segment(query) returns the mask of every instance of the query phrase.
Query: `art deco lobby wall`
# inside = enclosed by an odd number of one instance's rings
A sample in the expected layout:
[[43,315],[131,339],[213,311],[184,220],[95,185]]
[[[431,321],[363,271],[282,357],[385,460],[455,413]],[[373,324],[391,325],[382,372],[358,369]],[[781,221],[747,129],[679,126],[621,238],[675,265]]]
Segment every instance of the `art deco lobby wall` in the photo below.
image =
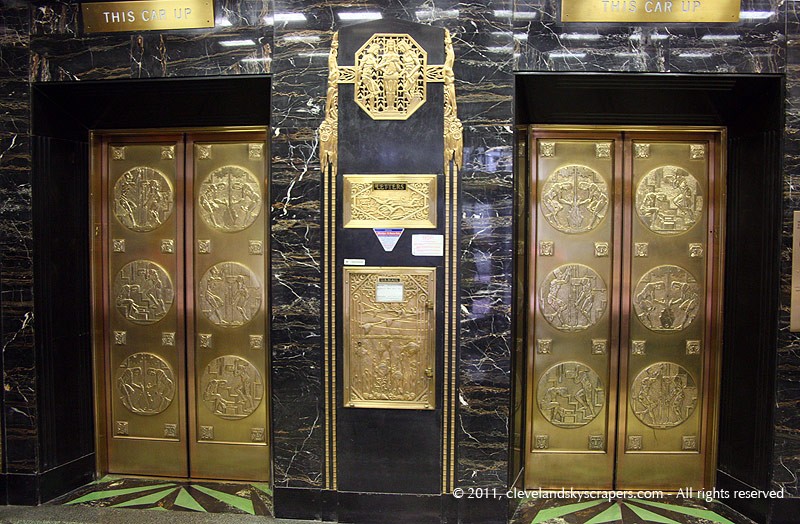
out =
[[[37,504],[90,481],[94,472],[91,359],[91,319],[80,286],[88,281],[86,223],[47,220],[53,209],[79,218],[88,196],[80,191],[88,160],[83,153],[91,124],[68,102],[73,95],[88,104],[87,92],[102,97],[106,85],[129,95],[142,85],[142,99],[127,101],[135,107],[147,100],[147,116],[132,114],[126,102],[115,101],[116,116],[93,108],[96,122],[156,121],[159,113],[169,114],[185,82],[204,82],[204,90],[228,79],[253,80],[246,95],[223,103],[243,116],[240,123],[270,125],[272,460],[276,504],[291,506],[308,494],[321,509],[331,488],[332,457],[322,332],[323,220],[319,127],[325,116],[328,58],[334,32],[351,23],[342,13],[379,13],[383,20],[399,19],[447,29],[453,37],[458,115],[464,127],[464,155],[459,177],[457,348],[453,371],[457,379],[453,421],[445,420],[441,474],[448,487],[509,487],[519,475],[522,345],[515,337],[515,273],[525,258],[519,257],[515,189],[524,158],[514,156],[516,124],[557,123],[528,121],[525,110],[539,94],[532,89],[543,78],[613,77],[622,91],[627,78],[650,75],[679,76],[690,84],[693,78],[773,78],[785,93],[785,132],[782,136],[783,165],[773,164],[775,197],[763,204],[784,217],[769,233],[760,265],[771,266],[781,282],[767,280],[762,322],[773,326],[758,343],[765,379],[752,394],[765,411],[742,425],[769,425],[762,441],[750,443],[751,466],[719,467],[732,481],[784,488],[791,497],[800,497],[800,387],[800,338],[788,331],[792,212],[800,209],[798,42],[800,27],[796,1],[743,0],[742,12],[762,13],[734,24],[668,25],[562,24],[558,17],[559,2],[530,0],[471,3],[453,1],[309,2],[302,0],[216,0],[214,29],[85,35],[77,2],[8,0],[0,8],[0,339],[2,346],[2,470],[8,503]],[[270,104],[249,114],[269,113],[266,121],[247,121],[248,106]],[[55,151],[74,159],[72,163],[49,164],[46,158]],[[53,177],[74,181],[70,194]],[[769,514],[769,507],[748,507],[750,514]],[[183,121],[196,125],[202,119],[187,112]],[[253,45],[225,46],[230,40],[250,40]],[[158,89],[174,94],[159,102]],[[187,98],[210,104],[194,91]]]

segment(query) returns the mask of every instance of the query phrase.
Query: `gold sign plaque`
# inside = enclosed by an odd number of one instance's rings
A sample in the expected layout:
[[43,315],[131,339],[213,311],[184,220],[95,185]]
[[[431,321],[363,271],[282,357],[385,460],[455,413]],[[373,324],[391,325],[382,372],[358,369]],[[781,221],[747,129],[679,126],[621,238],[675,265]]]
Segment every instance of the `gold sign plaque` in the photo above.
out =
[[561,22],[641,22],[695,23],[699,22],[726,23],[739,21],[740,0],[562,0]]
[[395,409],[416,409],[429,410],[435,408],[434,368],[435,364],[435,298],[436,268],[368,267],[358,268],[344,267],[344,407]]
[[790,315],[790,332],[800,332],[800,211],[794,211],[793,216],[793,229],[792,242],[793,246],[792,253],[792,269],[791,292]]
[[139,0],[139,1],[82,3],[84,33],[102,33],[175,29],[214,28],[214,11],[213,0]]
[[437,175],[344,175],[344,199],[343,222],[345,228],[380,228],[384,227],[403,228],[436,228],[437,192]]

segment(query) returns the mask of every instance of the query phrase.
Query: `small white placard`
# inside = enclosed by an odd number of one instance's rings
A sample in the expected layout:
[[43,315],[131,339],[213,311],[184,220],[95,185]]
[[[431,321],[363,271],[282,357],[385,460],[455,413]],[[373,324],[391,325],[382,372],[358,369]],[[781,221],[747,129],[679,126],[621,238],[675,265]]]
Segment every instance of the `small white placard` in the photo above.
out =
[[444,246],[444,235],[416,234],[412,236],[412,256],[443,256]]
[[365,259],[353,259],[345,258],[343,262],[344,266],[365,266]]
[[400,278],[390,277],[379,278],[376,284],[376,302],[381,303],[394,303],[403,302],[404,297],[403,296],[404,287]]

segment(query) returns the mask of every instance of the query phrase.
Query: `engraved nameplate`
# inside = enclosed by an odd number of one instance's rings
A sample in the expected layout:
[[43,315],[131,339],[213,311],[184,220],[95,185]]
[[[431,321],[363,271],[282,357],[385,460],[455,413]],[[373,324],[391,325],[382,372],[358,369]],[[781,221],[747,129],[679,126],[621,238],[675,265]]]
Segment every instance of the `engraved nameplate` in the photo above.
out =
[[345,228],[436,228],[437,179],[436,175],[344,175],[344,199],[343,222]]
[[82,4],[84,28],[85,33],[95,33],[200,28],[213,28],[215,24],[214,11],[214,3],[207,0],[139,0],[137,1],[111,2],[88,2]]
[[635,0],[621,1],[599,0],[564,0],[561,4],[561,22],[642,22],[693,23],[705,22],[718,23],[729,23],[739,21],[741,4],[740,0]]

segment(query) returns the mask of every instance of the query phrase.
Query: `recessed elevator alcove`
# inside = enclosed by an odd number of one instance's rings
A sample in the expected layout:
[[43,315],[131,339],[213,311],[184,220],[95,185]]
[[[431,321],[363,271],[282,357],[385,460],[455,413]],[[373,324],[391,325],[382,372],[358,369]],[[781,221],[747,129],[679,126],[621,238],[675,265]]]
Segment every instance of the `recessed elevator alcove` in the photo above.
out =
[[[518,218],[534,212],[526,202],[529,159],[536,153],[525,149],[528,126],[554,125],[591,126],[715,126],[727,129],[727,151],[726,237],[724,248],[724,295],[722,307],[722,352],[716,487],[735,489],[746,485],[768,490],[770,483],[777,328],[781,226],[783,103],[783,78],[778,75],[710,75],[542,73],[516,76],[515,110],[518,135],[516,186]],[[514,455],[517,472],[523,467],[526,442],[531,443],[531,436],[524,435],[525,416],[537,407],[525,404],[525,372],[533,341],[525,340],[527,283],[525,279],[526,255],[526,220],[519,220],[515,228],[518,240],[515,312],[517,347],[515,366],[515,424],[513,448],[523,453]]]
[[41,472],[56,472],[43,486],[39,500],[46,500],[90,481],[97,471],[102,472],[103,450],[95,448],[95,392],[92,373],[92,333],[90,251],[91,247],[89,138],[93,130],[170,128],[178,131],[190,128],[269,126],[270,80],[266,75],[230,78],[134,80],[32,84],[33,209],[35,264],[36,359],[38,363]]

